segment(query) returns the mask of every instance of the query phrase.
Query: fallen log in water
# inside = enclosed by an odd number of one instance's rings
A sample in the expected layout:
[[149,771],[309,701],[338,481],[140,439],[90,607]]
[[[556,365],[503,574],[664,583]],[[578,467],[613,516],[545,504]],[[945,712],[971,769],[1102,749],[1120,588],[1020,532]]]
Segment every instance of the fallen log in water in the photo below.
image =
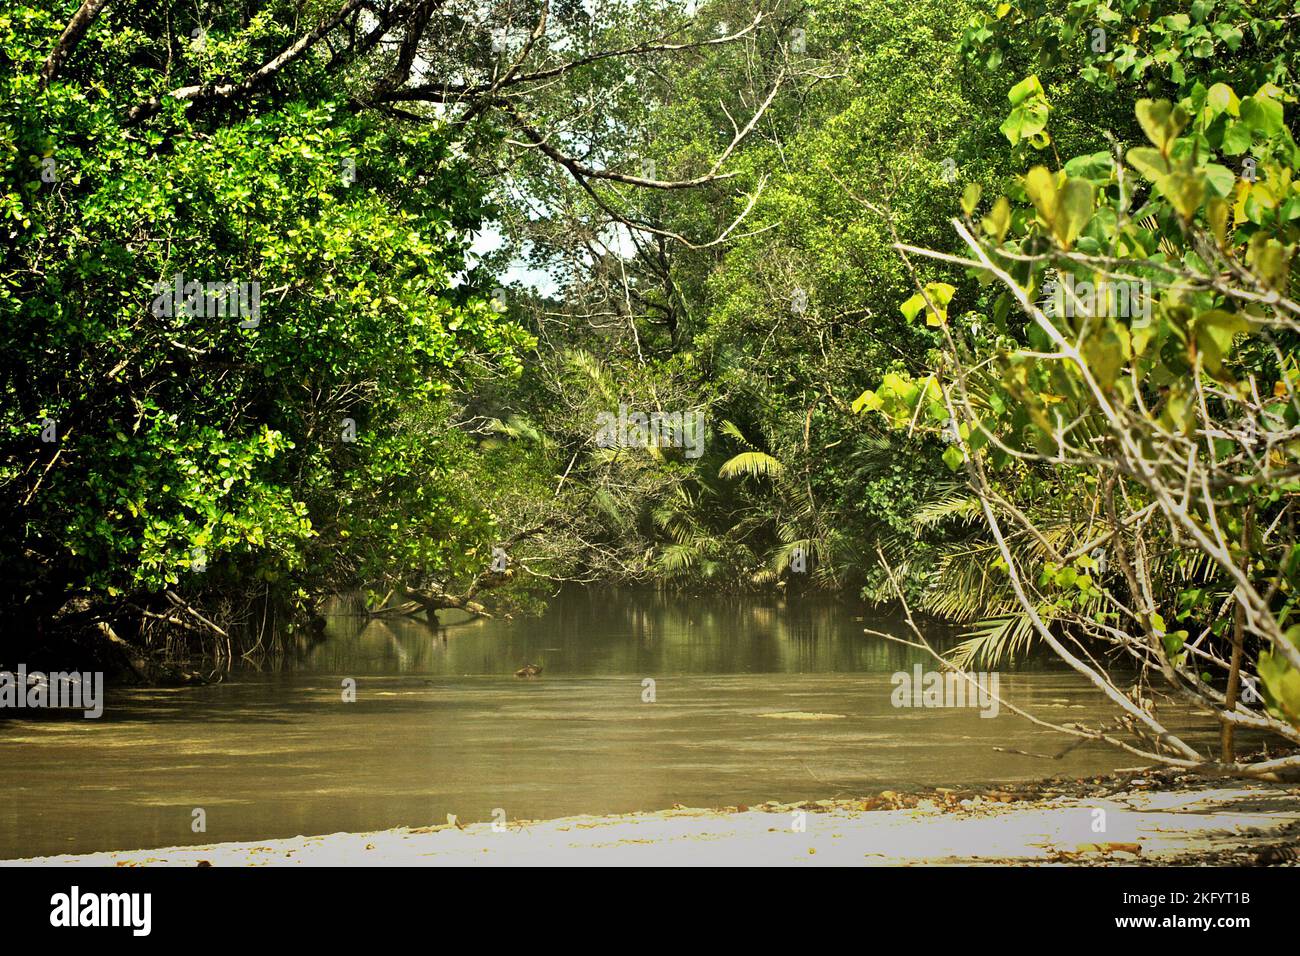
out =
[[489,618],[493,616],[485,606],[473,600],[469,595],[461,596],[453,595],[439,589],[425,589],[403,588],[405,596],[418,605],[418,609],[425,612],[430,622],[437,622],[437,611],[451,609],[460,610],[478,617]]

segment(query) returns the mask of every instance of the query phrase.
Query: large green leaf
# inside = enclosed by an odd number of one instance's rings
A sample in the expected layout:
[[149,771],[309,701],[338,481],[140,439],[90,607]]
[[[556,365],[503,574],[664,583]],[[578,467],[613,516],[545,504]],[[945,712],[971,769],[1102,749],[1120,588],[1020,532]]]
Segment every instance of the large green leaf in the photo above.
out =
[[1137,102],[1135,111],[1140,124],[1147,137],[1162,154],[1167,155],[1174,141],[1186,126],[1189,118],[1186,112],[1180,105],[1176,106],[1167,100],[1158,100],[1142,99]]
[[1066,249],[1070,249],[1092,216],[1094,191],[1091,183],[1083,179],[1067,179],[1059,194],[1059,207],[1057,219],[1053,226],[1053,231],[1061,245]]
[[761,477],[775,477],[783,472],[783,465],[774,457],[766,453],[757,451],[748,451],[736,455],[723,464],[719,471],[719,477],[725,478],[738,476]]

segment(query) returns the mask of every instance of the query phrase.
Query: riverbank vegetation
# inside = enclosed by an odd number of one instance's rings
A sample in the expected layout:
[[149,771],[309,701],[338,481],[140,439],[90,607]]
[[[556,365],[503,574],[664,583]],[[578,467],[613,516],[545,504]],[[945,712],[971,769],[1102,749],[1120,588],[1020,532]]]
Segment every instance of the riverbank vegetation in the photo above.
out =
[[[1103,688],[1117,708],[1113,726],[1059,729],[1183,767],[1268,776],[1292,770],[1296,757],[1239,761],[1232,734],[1242,728],[1300,744],[1300,641],[1291,617],[1300,559],[1294,528],[1300,434],[1293,255],[1300,224],[1296,139],[1295,6],[1286,2],[760,0],[464,3],[417,0],[162,4],[10,2],[0,12],[3,402],[0,408],[1,587],[8,626],[4,659],[119,657],[143,675],[163,657],[269,654],[292,629],[309,639],[326,597],[351,593],[360,614],[502,613],[570,582],[851,594],[958,622],[970,634],[951,664],[989,666],[1046,648]],[[1213,710],[1225,729],[1213,760],[1167,732],[1158,712],[1168,698]]]

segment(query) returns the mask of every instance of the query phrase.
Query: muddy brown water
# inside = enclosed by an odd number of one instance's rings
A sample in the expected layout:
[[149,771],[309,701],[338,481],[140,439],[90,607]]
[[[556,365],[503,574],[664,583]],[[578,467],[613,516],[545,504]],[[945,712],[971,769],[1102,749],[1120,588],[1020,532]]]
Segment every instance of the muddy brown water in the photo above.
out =
[[[842,603],[584,593],[564,594],[539,618],[469,623],[434,631],[420,623],[332,617],[326,640],[291,665],[238,672],[224,682],[196,688],[111,690],[103,717],[0,720],[0,760],[8,772],[0,804],[0,858],[262,839],[445,823],[450,812],[463,822],[549,818],[564,815],[829,798],[920,786],[965,786],[1062,774],[1094,774],[1133,764],[1135,758],[1089,744],[1056,761],[999,752],[995,748],[1056,754],[1065,740],[1006,711],[987,719],[974,707],[896,707],[894,674],[932,665],[922,652],[862,633],[865,626],[904,635],[901,623]],[[999,673],[999,694],[1048,720],[1096,722],[1111,715],[1098,692],[1072,672],[1041,663]],[[1185,717],[1173,724],[1208,745],[1209,723]],[[537,681],[512,676],[526,662],[543,666]],[[932,639],[948,647],[955,635],[936,625]],[[344,682],[356,681],[356,702],[344,702]],[[193,830],[198,808],[206,819],[206,832]]]

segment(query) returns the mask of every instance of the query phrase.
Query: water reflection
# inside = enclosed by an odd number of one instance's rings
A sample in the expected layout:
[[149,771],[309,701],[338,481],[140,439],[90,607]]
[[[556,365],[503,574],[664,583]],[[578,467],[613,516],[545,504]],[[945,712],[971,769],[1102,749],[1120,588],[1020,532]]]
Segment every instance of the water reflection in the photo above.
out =
[[[308,651],[297,666],[308,670],[479,675],[512,673],[525,662],[542,664],[546,675],[623,674],[824,673],[902,670],[925,655],[896,643],[863,637],[864,626],[902,635],[906,631],[899,621],[831,601],[761,602],[746,598],[704,597],[592,590],[567,593],[553,603],[544,616],[507,621],[447,617],[448,626],[433,631],[422,622],[401,618],[374,619],[334,615],[327,630],[329,640]],[[930,640],[947,647],[956,636],[942,625],[930,625]]]
[[[110,691],[103,720],[10,720],[0,724],[0,760],[10,770],[0,808],[0,857],[249,840],[442,822],[453,812],[464,821],[487,820],[498,806],[513,820],[691,805],[712,806],[844,796],[924,785],[953,785],[1103,771],[1125,763],[1125,756],[1089,744],[1053,762],[993,749],[1054,753],[1062,739],[1008,713],[984,720],[975,709],[895,709],[890,675],[923,659],[918,651],[861,633],[864,626],[901,629],[846,606],[592,593],[564,596],[541,619],[468,623],[437,632],[414,622],[334,618],[324,640],[293,667],[240,674],[224,683],[190,689]],[[1040,667],[1003,675],[1001,693],[1050,721],[1100,721],[1109,711],[1096,691],[1071,672]],[[1174,720],[1171,727],[1208,746],[1213,740],[1208,724]],[[526,661],[544,664],[541,680],[517,680],[512,672]],[[207,833],[191,832],[192,811],[201,806],[207,813]],[[642,680],[656,680],[656,702],[643,703]],[[356,703],[342,702],[343,680],[356,680]],[[948,643],[954,637],[935,627],[935,640]]]

